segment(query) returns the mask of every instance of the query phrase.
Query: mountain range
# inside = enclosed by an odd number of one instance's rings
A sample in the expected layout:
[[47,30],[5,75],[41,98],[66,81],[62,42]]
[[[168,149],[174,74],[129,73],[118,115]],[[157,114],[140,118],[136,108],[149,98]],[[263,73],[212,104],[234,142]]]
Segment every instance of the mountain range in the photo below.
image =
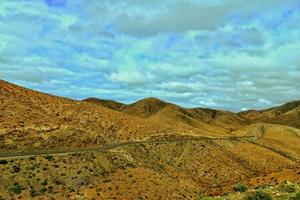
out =
[[[127,105],[116,101],[91,98],[80,101],[51,95],[35,91],[0,80],[0,159],[10,160],[21,168],[22,178],[16,178],[16,174],[11,174],[11,168],[0,164],[0,169],[8,174],[1,176],[6,182],[0,189],[0,194],[4,197],[9,196],[9,189],[14,182],[24,186],[20,198],[29,198],[31,188],[36,186],[35,190],[39,191],[44,188],[39,181],[46,178],[49,183],[45,188],[50,192],[50,187],[59,180],[61,184],[56,189],[56,193],[47,193],[37,192],[37,196],[47,195],[63,199],[78,195],[88,198],[107,199],[197,199],[200,194],[221,195],[232,190],[232,185],[242,182],[254,188],[261,184],[277,184],[288,181],[300,181],[300,101],[295,101],[265,110],[250,110],[237,113],[206,108],[186,108],[151,97]],[[25,178],[32,175],[27,171],[34,162],[34,166],[40,166],[48,169],[44,174],[41,168],[36,172],[39,180]],[[45,155],[53,156],[56,164],[45,163]],[[65,173],[64,179],[54,168],[58,168]],[[24,158],[36,157],[34,161]],[[78,153],[79,157],[71,156]]]

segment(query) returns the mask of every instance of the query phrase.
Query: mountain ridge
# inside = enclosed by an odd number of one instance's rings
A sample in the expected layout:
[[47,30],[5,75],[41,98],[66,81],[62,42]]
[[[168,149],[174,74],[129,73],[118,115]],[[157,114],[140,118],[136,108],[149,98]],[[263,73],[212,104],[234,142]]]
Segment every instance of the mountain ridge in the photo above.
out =
[[[114,109],[131,115],[132,115],[144,118],[153,115],[150,113],[146,114],[142,110],[134,111],[139,108],[135,107],[137,106],[141,107],[145,109],[154,108],[158,107],[157,111],[164,108],[167,105],[173,107],[173,109],[176,109],[189,116],[194,115],[199,116],[195,118],[201,117],[208,118],[212,118],[211,121],[218,116],[227,115],[224,120],[228,123],[235,122],[236,126],[254,123],[260,121],[277,124],[277,123],[282,124],[287,123],[292,126],[298,128],[300,127],[300,120],[298,116],[300,116],[300,101],[296,100],[277,106],[266,109],[260,110],[253,110],[243,111],[235,113],[235,112],[214,109],[197,107],[198,108],[184,108],[173,103],[168,102],[152,97],[142,99],[131,104],[124,104],[111,100],[105,100],[115,102],[122,105],[122,109]],[[94,99],[93,103],[106,107],[106,105],[99,103],[102,99],[92,98]],[[290,117],[294,119],[285,119],[287,114],[289,118]],[[230,122],[226,117],[230,118],[232,120]],[[226,127],[230,129],[234,129],[234,127]],[[213,124],[217,124],[214,120]],[[132,108],[128,110],[127,108]],[[280,122],[284,121],[284,123]],[[218,125],[221,126],[225,125]]]

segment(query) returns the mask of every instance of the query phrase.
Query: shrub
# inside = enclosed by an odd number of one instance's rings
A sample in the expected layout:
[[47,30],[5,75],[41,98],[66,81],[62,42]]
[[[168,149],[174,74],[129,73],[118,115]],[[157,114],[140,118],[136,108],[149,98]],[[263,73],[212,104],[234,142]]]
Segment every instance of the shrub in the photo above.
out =
[[272,197],[267,193],[263,191],[259,190],[258,191],[251,193],[247,194],[245,198],[243,199],[246,200],[272,200]]
[[49,161],[52,161],[53,160],[53,156],[51,155],[48,155],[44,156],[45,159]]
[[43,194],[48,190],[44,187],[42,187],[40,190],[41,193]]
[[42,187],[43,186],[47,186],[48,184],[48,180],[46,178],[45,180],[41,182]]
[[53,186],[48,186],[48,190],[49,192],[53,192]]
[[283,186],[282,184],[279,188],[279,190],[283,192],[292,193],[296,191],[294,186],[293,185],[285,184]]
[[56,180],[53,182],[57,185],[62,185],[62,182],[60,180]]
[[8,161],[6,160],[0,160],[0,164],[4,165],[8,163]]
[[33,156],[31,156],[27,159],[30,161],[33,161],[37,159]]
[[31,197],[35,197],[36,196],[36,192],[34,188],[31,186],[30,187],[30,195]]
[[244,192],[248,190],[246,189],[248,189],[246,185],[239,183],[240,184],[236,184],[233,188],[234,191],[239,192]]
[[15,173],[19,173],[21,169],[20,168],[19,166],[15,165],[13,165],[12,168],[12,172]]

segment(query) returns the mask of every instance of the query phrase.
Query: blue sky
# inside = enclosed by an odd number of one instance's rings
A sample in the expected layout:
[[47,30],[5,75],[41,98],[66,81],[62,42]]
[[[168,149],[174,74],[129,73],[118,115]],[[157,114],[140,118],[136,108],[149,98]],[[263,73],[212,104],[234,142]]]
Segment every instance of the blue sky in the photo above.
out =
[[300,0],[253,0],[249,1],[235,0],[148,0],[121,0],[115,1],[101,0],[0,0],[0,78],[28,87],[57,95],[80,99],[93,96],[101,98],[118,100],[127,103],[146,97],[153,96],[188,107],[208,107],[236,111],[253,108],[257,109],[269,107],[300,98]]

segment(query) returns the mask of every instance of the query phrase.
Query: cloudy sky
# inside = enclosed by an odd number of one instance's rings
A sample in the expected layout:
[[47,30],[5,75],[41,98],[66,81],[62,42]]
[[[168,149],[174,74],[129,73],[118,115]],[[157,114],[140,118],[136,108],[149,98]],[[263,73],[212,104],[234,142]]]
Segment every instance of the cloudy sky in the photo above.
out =
[[116,1],[106,0],[0,0],[0,78],[15,83],[38,90],[58,95],[79,99],[93,96],[101,98],[118,100],[127,103],[146,97],[153,96],[187,107],[209,107],[236,111],[253,108],[257,109],[269,107],[300,98],[300,0],[177,0],[120,0]]

